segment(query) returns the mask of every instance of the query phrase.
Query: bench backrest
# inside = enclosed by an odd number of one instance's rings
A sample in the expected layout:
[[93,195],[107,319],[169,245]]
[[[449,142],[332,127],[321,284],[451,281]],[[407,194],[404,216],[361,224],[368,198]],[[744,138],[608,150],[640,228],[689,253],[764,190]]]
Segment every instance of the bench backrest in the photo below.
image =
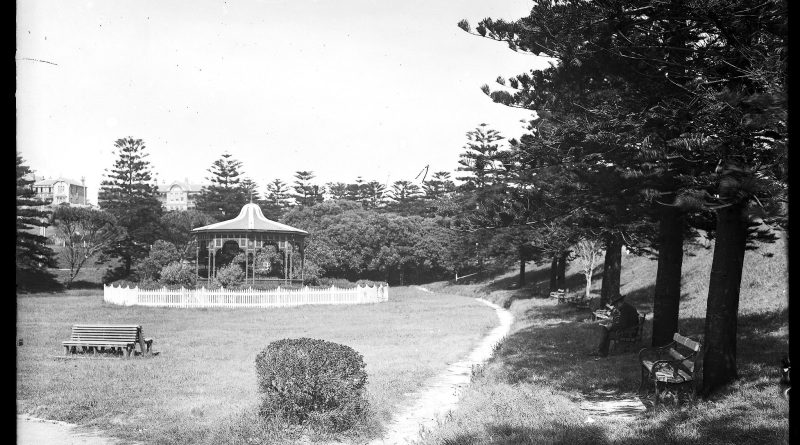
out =
[[71,340],[76,341],[107,341],[138,342],[141,334],[141,325],[94,325],[80,324],[72,326]]
[[[691,374],[694,370],[695,361],[700,350],[701,344],[687,337],[682,336],[678,333],[674,333],[673,340],[675,343],[675,347],[669,349],[669,353],[675,360],[681,360],[680,364],[684,369],[687,372]],[[682,348],[682,352],[678,350]]]

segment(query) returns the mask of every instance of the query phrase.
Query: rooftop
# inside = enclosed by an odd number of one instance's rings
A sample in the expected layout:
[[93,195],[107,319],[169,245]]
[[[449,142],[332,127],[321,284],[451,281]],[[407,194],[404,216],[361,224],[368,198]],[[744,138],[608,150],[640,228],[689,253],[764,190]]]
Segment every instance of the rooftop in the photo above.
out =
[[265,218],[259,206],[254,203],[248,203],[243,207],[238,216],[232,219],[193,229],[192,233],[209,232],[236,231],[252,231],[282,233],[288,233],[303,236],[308,235],[308,232],[283,224]]

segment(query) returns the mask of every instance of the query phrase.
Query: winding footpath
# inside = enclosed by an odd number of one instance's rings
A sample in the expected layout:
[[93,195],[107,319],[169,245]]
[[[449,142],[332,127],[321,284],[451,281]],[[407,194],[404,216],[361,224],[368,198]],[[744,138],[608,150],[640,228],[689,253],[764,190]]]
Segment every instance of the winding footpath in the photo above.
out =
[[[413,404],[401,410],[388,427],[384,437],[371,441],[367,445],[400,445],[409,444],[420,439],[420,433],[429,429],[456,407],[462,389],[469,384],[473,367],[484,364],[491,356],[495,347],[508,333],[513,322],[513,315],[507,310],[495,304],[477,297],[476,300],[493,308],[498,316],[500,322],[464,360],[451,364],[444,372],[425,383],[422,388],[412,396]],[[414,286],[419,290],[431,292],[425,288]]]

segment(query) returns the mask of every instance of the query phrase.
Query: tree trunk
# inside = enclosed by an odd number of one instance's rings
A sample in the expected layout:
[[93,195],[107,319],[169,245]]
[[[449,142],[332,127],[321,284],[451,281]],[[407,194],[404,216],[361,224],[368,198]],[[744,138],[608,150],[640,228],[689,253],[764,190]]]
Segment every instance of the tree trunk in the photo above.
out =
[[618,293],[620,289],[621,257],[622,241],[620,235],[615,234],[607,236],[606,243],[606,251],[604,261],[604,265],[600,297],[600,301],[601,307],[609,302],[612,295]]
[[558,257],[554,255],[551,262],[550,272],[549,291],[554,292],[558,290],[557,273],[558,275]]
[[586,280],[585,287],[585,298],[588,300],[590,298],[591,292],[591,285],[592,283],[591,278],[592,272],[590,271],[589,273],[585,275],[585,282]]
[[519,256],[520,265],[519,272],[519,287],[521,287],[525,285],[525,267],[526,269],[525,259],[523,254],[522,249],[520,249]]
[[658,265],[654,293],[653,316],[652,346],[662,346],[671,342],[674,333],[678,331],[678,323],[681,286],[681,273],[683,253],[683,240],[684,220],[683,215],[679,210],[672,207],[668,207],[662,210],[659,223],[660,239],[658,258]]
[[557,289],[566,289],[565,280],[565,274],[568,251],[562,251],[558,257],[557,268]]
[[744,204],[739,204],[717,210],[716,237],[709,286],[705,324],[703,371],[703,394],[708,395],[720,387],[737,378],[736,355],[737,320],[740,292],[740,288],[747,233],[747,226],[744,214]]

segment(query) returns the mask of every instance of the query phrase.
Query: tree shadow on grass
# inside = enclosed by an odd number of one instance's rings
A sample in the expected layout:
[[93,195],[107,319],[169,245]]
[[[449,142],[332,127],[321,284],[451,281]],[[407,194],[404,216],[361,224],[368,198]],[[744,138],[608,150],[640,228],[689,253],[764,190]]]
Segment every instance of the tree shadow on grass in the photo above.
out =
[[102,283],[93,282],[84,280],[76,280],[71,283],[70,289],[81,290],[88,290],[90,289],[95,290],[99,290],[104,288]]
[[52,293],[64,291],[64,287],[54,274],[48,271],[32,271],[16,270],[16,294],[39,293]]
[[[544,268],[526,272],[526,286],[518,287],[518,275],[497,279],[489,283],[483,287],[482,292],[489,294],[493,292],[504,291],[511,293],[507,296],[506,305],[507,308],[514,300],[525,300],[535,298],[549,298],[549,279],[550,273],[549,268]],[[582,274],[574,273],[565,277],[565,285],[567,289],[577,289],[577,292],[583,292],[584,278]]]
[[486,433],[482,436],[465,433],[446,439],[443,443],[447,445],[508,445],[539,444],[606,444],[611,443],[606,436],[604,429],[594,424],[556,424],[550,425],[545,428],[523,427],[500,423],[488,425]]
[[711,413],[707,412],[703,413],[703,422],[694,422],[694,428],[690,429],[686,428],[686,423],[691,420],[692,414],[685,410],[662,410],[655,421],[640,423],[634,426],[634,434],[613,441],[617,444],[631,445],[650,444],[674,444],[697,443],[718,445],[739,444],[765,444],[788,443],[787,429],[782,427],[779,420],[770,425],[755,425],[740,416],[727,413],[718,410]]
[[614,437],[609,437],[607,428],[601,426],[604,421],[600,416],[594,422],[581,424],[555,423],[542,427],[518,426],[500,423],[487,425],[484,434],[466,433],[447,438],[441,443],[449,445],[506,445],[537,444],[568,444],[572,445],[595,444],[608,444],[633,445],[702,443],[715,445],[730,444],[747,444],[788,443],[787,429],[783,428],[778,420],[771,425],[756,425],[742,421],[741,417],[723,412],[705,413],[702,422],[697,422],[694,428],[685,427],[693,415],[684,410],[661,410],[653,420],[646,422],[635,421],[616,430]]
[[[565,391],[587,393],[597,389],[608,389],[623,391],[637,391],[640,381],[640,372],[637,354],[641,348],[650,346],[650,338],[652,330],[652,318],[647,318],[641,344],[631,348],[618,350],[607,357],[597,360],[588,354],[597,349],[602,329],[595,323],[582,322],[590,315],[589,310],[554,304],[532,307],[524,314],[525,318],[536,318],[537,324],[515,332],[507,337],[497,354],[509,382],[523,381],[533,377],[546,379]],[[781,311],[743,315],[739,317],[737,351],[740,378],[751,382],[760,379],[766,371],[778,378],[781,357],[788,352],[788,341],[784,335],[769,335],[788,325],[788,308]],[[700,340],[704,331],[704,318],[680,318],[679,329],[682,334]],[[649,291],[633,294],[630,302],[641,311],[642,299]]]

